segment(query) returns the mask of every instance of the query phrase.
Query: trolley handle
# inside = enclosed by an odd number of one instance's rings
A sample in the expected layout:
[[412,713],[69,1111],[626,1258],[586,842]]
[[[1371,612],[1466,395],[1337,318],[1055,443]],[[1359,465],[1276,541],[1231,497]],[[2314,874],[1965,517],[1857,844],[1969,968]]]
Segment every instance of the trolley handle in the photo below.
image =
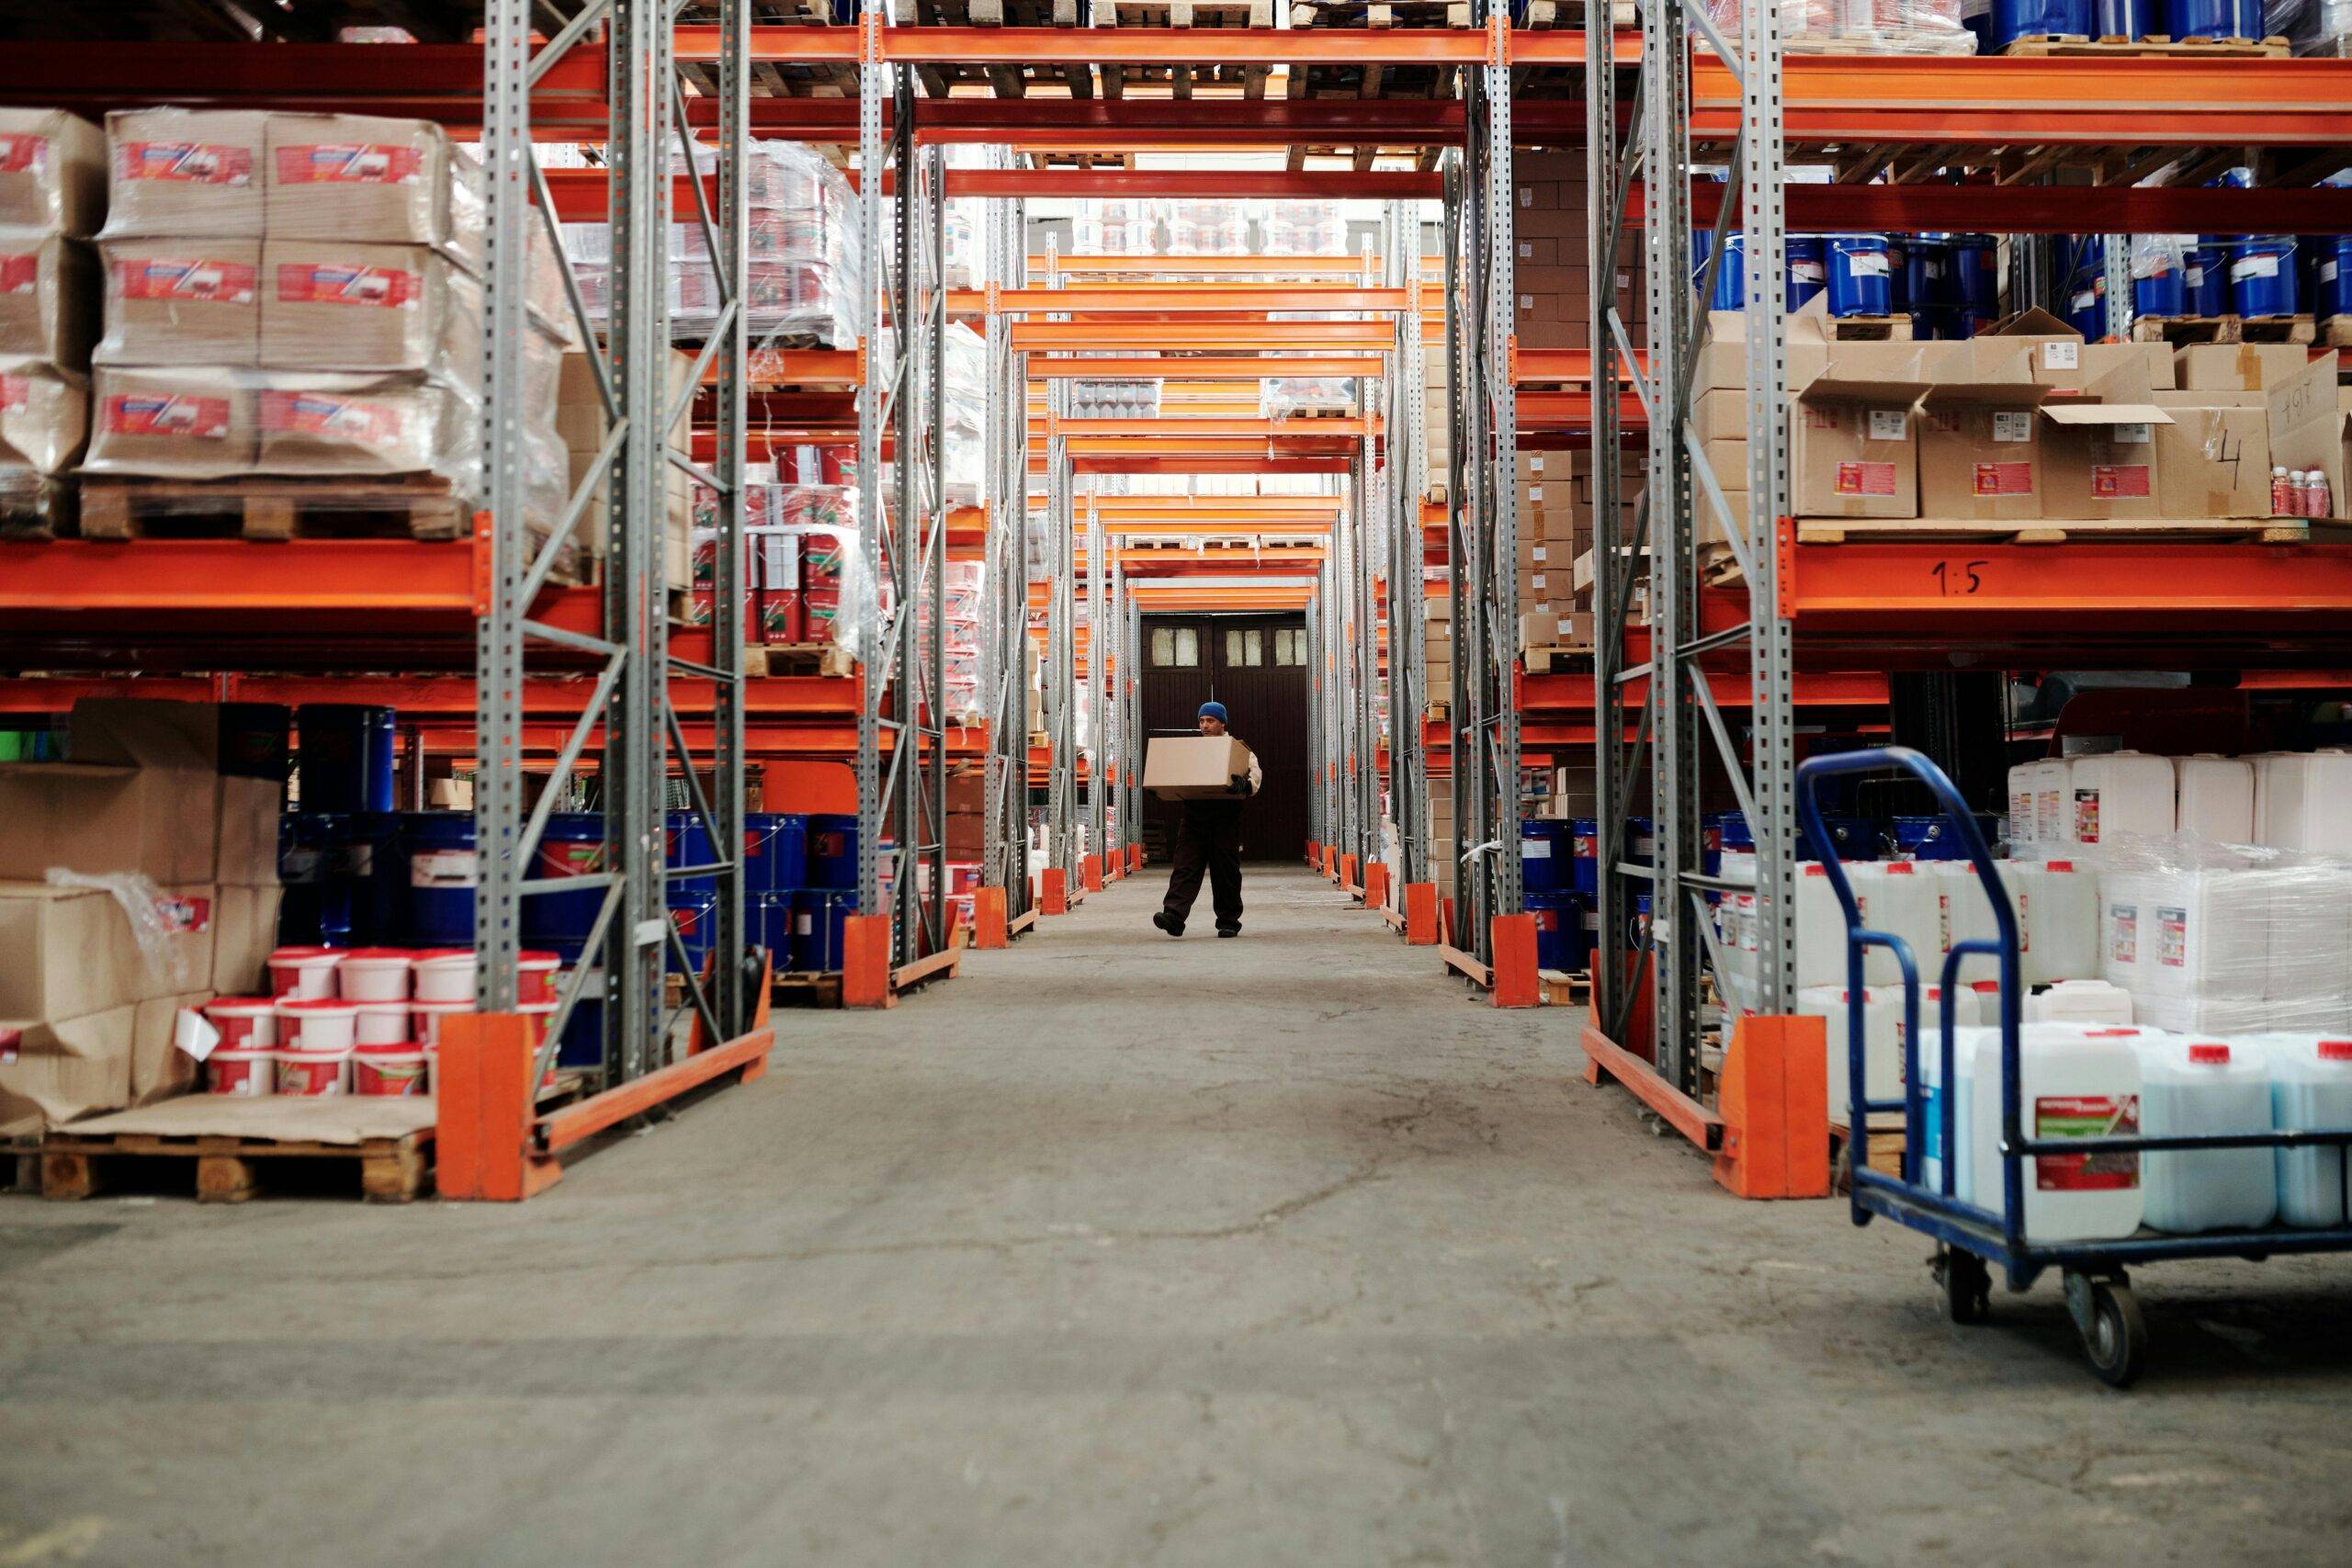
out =
[[[1863,929],[1859,904],[1822,816],[1817,792],[1819,781],[1829,777],[1889,770],[1907,772],[1928,786],[1955,830],[1996,918],[1998,941],[1973,940],[1956,944],[1945,957],[1939,1002],[1940,1059],[1939,1135],[1942,1195],[1953,1197],[1956,1172],[1954,992],[1960,964],[1970,953],[1984,953],[1998,960],[2006,1120],[2014,1123],[2020,1010],[2017,919],[1973,815],[1942,769],[1910,747],[1886,747],[1809,758],[1796,770],[1797,799],[1804,825],[1821,852],[1823,866],[1840,905],[1847,928],[1849,1093],[1849,1149],[1861,1149],[1852,1186],[1858,1224],[1862,1217],[1860,1171],[1867,1162],[1869,1102],[1864,1077],[1862,975],[1865,948],[1884,945],[1896,956],[1904,985],[1905,1146],[1915,1160],[1923,1145],[1921,1074],[1917,1071],[1918,1007],[1917,967],[1908,944],[1900,936]],[[2007,1224],[2012,1247],[2018,1243],[2022,1206],[2018,1162],[2005,1161],[2007,1185]],[[1918,1180],[1916,1165],[1905,1176]]]

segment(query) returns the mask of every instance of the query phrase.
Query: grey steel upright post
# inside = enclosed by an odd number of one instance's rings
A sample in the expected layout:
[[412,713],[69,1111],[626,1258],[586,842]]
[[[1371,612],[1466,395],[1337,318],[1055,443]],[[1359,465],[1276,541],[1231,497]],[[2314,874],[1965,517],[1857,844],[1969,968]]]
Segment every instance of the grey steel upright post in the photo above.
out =
[[1390,474],[1390,548],[1388,554],[1388,637],[1391,815],[1397,829],[1399,883],[1421,882],[1428,875],[1428,801],[1421,717],[1427,701],[1420,500],[1426,486],[1426,446],[1422,423],[1424,367],[1419,298],[1420,228],[1417,206],[1392,202],[1386,213],[1385,267],[1388,284],[1407,289],[1411,306],[1398,314],[1388,388],[1385,457]]
[[1096,492],[1090,487],[1086,504],[1088,570],[1086,672],[1090,731],[1088,751],[1088,849],[1103,873],[1108,873],[1107,835],[1109,821],[1107,782],[1111,763],[1109,719],[1104,676],[1109,650],[1107,591],[1108,576],[1105,536]]
[[[1623,324],[1616,307],[1615,271],[1625,224],[1619,171],[1640,163],[1646,93],[1636,91],[1622,143],[1616,107],[1614,30],[1610,9],[1589,8],[1585,22],[1591,367],[1594,659],[1594,784],[1597,868],[1596,917],[1602,941],[1592,960],[1592,1019],[1609,1037],[1621,1042],[1630,989],[1613,935],[1623,929],[1620,862],[1626,805],[1640,770],[1641,744],[1628,749],[1623,739],[1625,620],[1618,583],[1634,570],[1621,554],[1622,437],[1617,389],[1634,358],[1619,351]],[[1645,39],[1654,6],[1645,8]],[[1642,71],[1653,69],[1645,52]]]
[[[1025,837],[1028,719],[1026,394],[1024,360],[1010,347],[1011,316],[998,308],[997,290],[1023,286],[1026,265],[1022,211],[1018,202],[996,201],[986,205],[989,387],[987,405],[988,490],[984,497],[987,521],[981,688],[989,739],[986,762],[983,882],[1004,890],[1007,919],[1024,912],[1029,903]],[[994,157],[1001,164],[1010,155],[998,149]]]
[[1462,150],[1448,150],[1442,160],[1443,221],[1442,226],[1447,355],[1448,485],[1446,499],[1447,592],[1450,660],[1447,763],[1450,834],[1432,836],[1432,858],[1441,864],[1440,893],[1455,890],[1455,909],[1464,909],[1467,886],[1462,847],[1465,840],[1462,811],[1476,729],[1470,723],[1468,661],[1463,639],[1474,609],[1472,529],[1467,525],[1469,457],[1474,415],[1464,389],[1464,365],[1475,318],[1463,290],[1472,286],[1464,265],[1466,172]]
[[1102,823],[1105,876],[1125,865],[1125,848],[1135,829],[1124,798],[1125,778],[1135,768],[1132,737],[1125,721],[1125,686],[1129,671],[1124,645],[1128,595],[1123,558],[1114,542],[1104,616],[1090,630],[1090,671],[1099,658],[1102,662],[1102,672],[1096,677],[1098,726],[1103,738],[1102,747],[1108,762],[1096,788],[1107,803],[1097,815]]
[[[1475,385],[1492,407],[1479,458],[1489,494],[1487,505],[1487,591],[1495,606],[1487,617],[1483,678],[1491,682],[1489,835],[1493,843],[1487,918],[1518,915],[1522,907],[1520,815],[1521,722],[1513,668],[1516,658],[1520,572],[1517,517],[1517,404],[1511,344],[1514,322],[1513,133],[1511,70],[1508,58],[1510,8],[1499,0],[1487,0],[1494,47],[1484,67],[1485,212],[1482,257],[1488,275],[1484,296],[1484,361]],[[1480,957],[1493,961],[1490,929],[1479,931]]]
[[1047,845],[1050,865],[1063,874],[1067,890],[1077,867],[1072,844],[1075,834],[1075,726],[1073,681],[1074,635],[1074,526],[1068,440],[1061,428],[1068,411],[1068,381],[1057,377],[1048,381],[1048,437],[1046,541],[1048,581],[1046,717],[1050,737]]
[[879,840],[885,824],[881,754],[887,642],[880,632],[880,586],[884,568],[883,429],[891,413],[898,356],[885,351],[883,298],[892,268],[895,235],[884,177],[883,108],[890,95],[891,70],[881,60],[880,38],[887,17],[881,0],[866,0],[861,14],[858,211],[864,270],[858,315],[865,371],[858,396],[857,549],[854,580],[845,592],[846,612],[854,617],[856,656],[865,669],[857,734],[856,777],[858,794],[857,908],[864,914],[890,914],[881,897]]

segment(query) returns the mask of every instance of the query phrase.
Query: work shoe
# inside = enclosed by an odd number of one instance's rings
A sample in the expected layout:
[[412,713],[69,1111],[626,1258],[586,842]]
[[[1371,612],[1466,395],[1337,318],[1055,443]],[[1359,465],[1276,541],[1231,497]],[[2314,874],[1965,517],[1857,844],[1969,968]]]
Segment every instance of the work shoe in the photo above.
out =
[[1231,926],[1218,926],[1216,935],[1220,938],[1229,938],[1238,937],[1240,932],[1240,929],[1238,925]]
[[1151,919],[1154,925],[1171,937],[1182,937],[1183,931],[1183,925],[1170,917],[1165,910],[1154,913]]

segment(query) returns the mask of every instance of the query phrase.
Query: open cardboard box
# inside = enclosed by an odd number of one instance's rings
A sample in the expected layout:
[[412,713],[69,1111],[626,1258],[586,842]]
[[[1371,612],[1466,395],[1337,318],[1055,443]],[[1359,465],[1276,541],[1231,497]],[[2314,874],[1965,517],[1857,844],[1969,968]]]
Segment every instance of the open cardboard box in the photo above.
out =
[[1915,412],[1930,387],[1920,346],[1908,343],[1841,343],[1826,344],[1816,370],[1801,382],[1797,379],[1798,355],[1791,354],[1791,385],[1796,389],[1790,423],[1792,504],[1796,515],[1828,518],[1910,518],[1920,514]]
[[1918,442],[1918,514],[1926,518],[1995,521],[2031,519],[2043,515],[2041,428],[2036,412],[2052,391],[2032,375],[2030,345],[2011,339],[1982,338],[1939,345],[1928,355],[1929,386],[1922,404]]
[[2088,520],[2157,520],[2165,515],[2154,429],[2174,423],[2172,414],[2154,403],[2144,367],[2136,361],[2120,365],[2075,394],[2058,396],[2041,404],[2045,517]]
[[2326,479],[2331,498],[2330,521],[2352,521],[2352,508],[2347,508],[2347,435],[2352,434],[2352,412],[2336,383],[2335,355],[2330,354],[2268,392],[2271,464],[2295,469],[2318,469]]

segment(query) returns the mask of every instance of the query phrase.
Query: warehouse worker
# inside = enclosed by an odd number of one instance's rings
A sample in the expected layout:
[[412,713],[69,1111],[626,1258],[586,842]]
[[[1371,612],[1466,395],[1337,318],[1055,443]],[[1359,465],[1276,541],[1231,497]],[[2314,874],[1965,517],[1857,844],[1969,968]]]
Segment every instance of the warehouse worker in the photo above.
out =
[[[1234,774],[1228,799],[1197,798],[1183,800],[1170,880],[1161,910],[1153,916],[1153,924],[1170,936],[1182,936],[1205,870],[1211,882],[1213,907],[1219,938],[1238,936],[1243,906],[1241,897],[1241,817],[1244,802],[1261,789],[1262,773],[1253,751],[1247,774]],[[1199,708],[1198,730],[1204,737],[1222,737],[1227,733],[1228,714],[1223,704],[1209,700]]]

